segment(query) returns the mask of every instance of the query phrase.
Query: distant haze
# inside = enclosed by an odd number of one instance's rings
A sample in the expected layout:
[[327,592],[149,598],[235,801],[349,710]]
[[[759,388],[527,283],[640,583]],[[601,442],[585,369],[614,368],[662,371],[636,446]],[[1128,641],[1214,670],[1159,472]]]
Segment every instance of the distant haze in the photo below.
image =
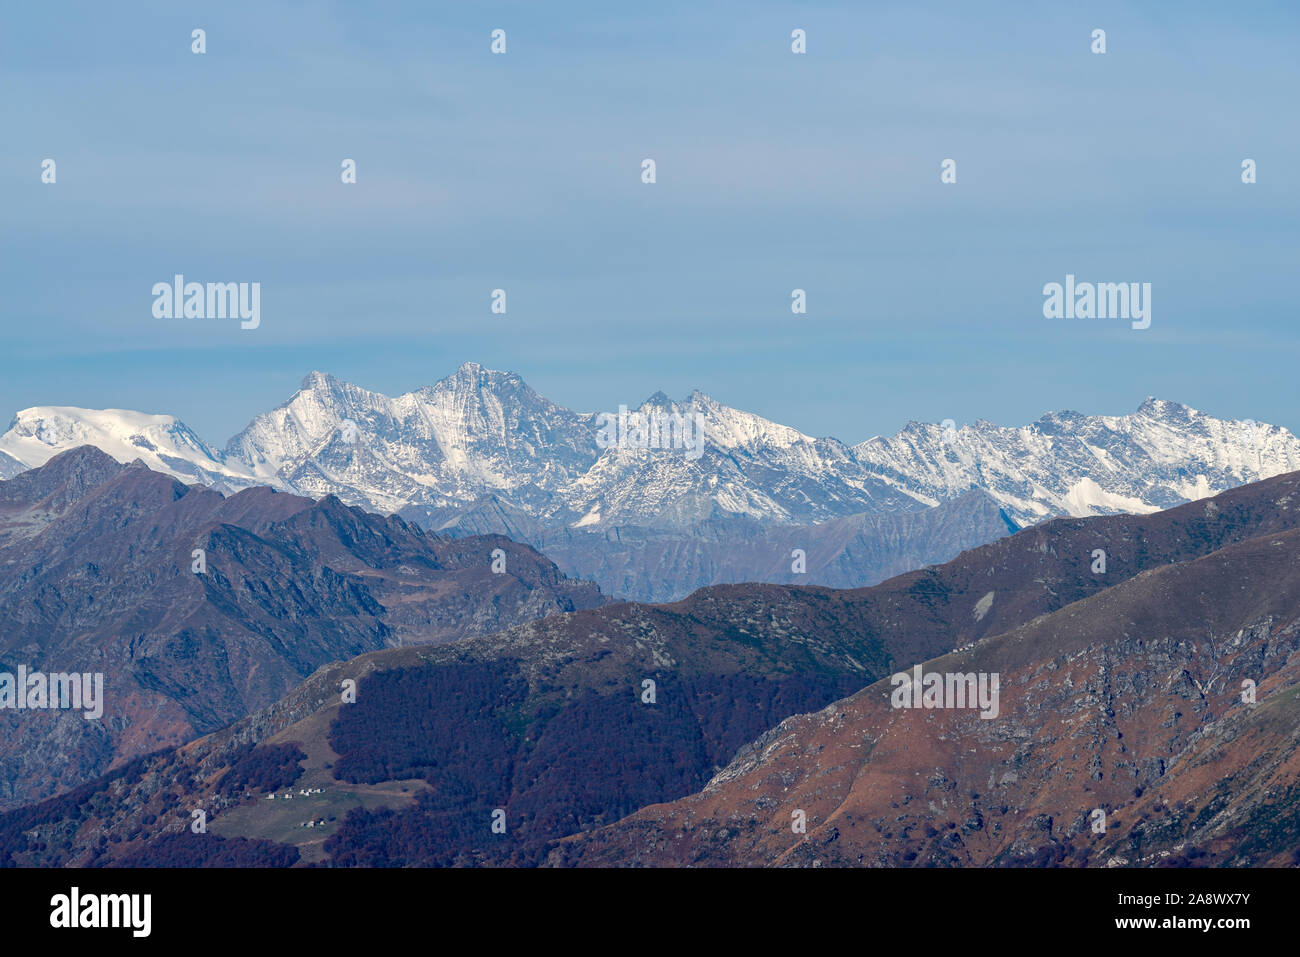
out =
[[[82,3],[15,5],[0,36],[0,180],[6,227],[0,237],[0,420],[32,405],[174,413],[208,441],[221,441],[282,400],[313,367],[390,396],[424,387],[468,359],[517,373],[567,409],[610,412],[661,390],[680,397],[697,388],[734,407],[852,444],[917,421],[1031,423],[1047,408],[1117,416],[1152,395],[1176,398],[1217,417],[1300,425],[1295,373],[1300,347],[1293,276],[1300,257],[1300,129],[1294,121],[1300,7],[1096,3],[1081,11],[1016,4],[659,4],[646,8],[586,2],[305,6],[279,1],[194,8],[166,3]],[[1136,331],[1123,319],[1044,319],[1042,287],[1069,275],[1088,283],[1151,283],[1151,327]],[[154,318],[152,288],[180,273],[197,283],[260,283],[260,321]],[[1107,53],[1089,52],[1092,29],[1107,30]],[[492,55],[490,32],[505,29],[509,52]],[[807,315],[791,314],[793,289],[806,290]],[[792,29],[806,30],[807,54],[791,53]],[[496,288],[509,294],[505,316],[489,311]],[[192,29],[206,29],[206,53],[191,53]],[[40,182],[44,159],[57,161],[57,183]],[[657,182],[641,183],[644,158],[657,161]],[[944,159],[956,161],[956,183],[939,182]],[[343,160],[356,161],[356,184],[340,182]],[[1245,158],[1257,163],[1257,183],[1240,182]]]

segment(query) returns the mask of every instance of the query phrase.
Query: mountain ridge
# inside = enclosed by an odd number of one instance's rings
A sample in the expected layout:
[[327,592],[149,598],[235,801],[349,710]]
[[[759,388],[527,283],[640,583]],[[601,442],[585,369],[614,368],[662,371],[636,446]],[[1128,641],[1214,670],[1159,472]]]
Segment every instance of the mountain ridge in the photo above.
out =
[[[817,437],[718,402],[697,388],[679,402],[658,391],[622,416],[568,410],[535,392],[518,374],[464,362],[451,376],[393,398],[319,371],[309,372],[289,400],[257,416],[219,451],[173,417],[48,407],[23,410],[0,441],[0,475],[21,459],[40,462],[69,443],[94,443],[121,461],[139,457],[156,470],[229,493],[260,484],[319,500],[332,494],[346,504],[404,518],[458,537],[466,530],[506,535],[549,554],[570,577],[592,579],[609,595],[645,601],[678,600],[701,586],[741,580],[796,581],[850,588],[874,584],[905,568],[942,563],[966,549],[1055,516],[1153,512],[1300,467],[1300,441],[1283,427],[1215,418],[1178,403],[1148,397],[1133,413],[1114,417],[1050,411],[1028,426],[910,422],[896,434],[850,445],[832,437]],[[704,440],[688,449],[671,429],[657,438],[625,427],[652,414],[703,425]],[[839,552],[822,555],[824,543],[837,539],[836,523],[857,523],[859,535],[839,538]],[[821,557],[799,573],[795,549]],[[992,516],[976,492],[990,496],[1007,521]],[[602,428],[628,439],[621,448]]]
[[[1300,751],[1300,622],[1294,612],[1300,600],[1300,528],[1250,537],[1182,563],[1160,566],[963,650],[918,664],[925,672],[998,673],[1003,696],[995,719],[952,708],[923,711],[891,709],[892,682],[884,679],[815,713],[793,716],[749,744],[696,795],[642,810],[619,822],[560,842],[550,863],[567,865],[704,866],[1286,866],[1300,862]],[[790,826],[795,811],[806,815],[806,832]],[[1224,581],[1250,581],[1250,589],[1215,587]]]
[[[1293,554],[1273,542],[1300,544],[1300,473],[1290,473],[1155,514],[1056,519],[972,550],[942,566],[910,572],[871,588],[842,591],[793,585],[719,585],[666,605],[617,604],[565,614],[450,644],[378,650],[321,668],[274,703],[207,737],[143,762],[127,776],[93,782],[94,808],[59,798],[0,816],[0,860],[30,864],[96,864],[155,860],[167,841],[185,839],[196,864],[225,845],[183,837],[189,807],[208,808],[213,835],[228,840],[271,840],[318,863],[372,865],[654,863],[704,863],[765,863],[791,847],[752,843],[776,831],[752,829],[749,809],[737,810],[742,828],[722,819],[697,832],[708,846],[640,837],[665,833],[656,819],[700,800],[701,789],[739,779],[734,770],[789,738],[789,730],[843,712],[836,687],[874,688],[891,673],[924,662],[966,663],[995,649],[1007,675],[1003,716],[1017,715],[1021,674],[1052,675],[1071,665],[1056,646],[1081,631],[1124,645],[1123,674],[1141,675],[1143,640],[1203,684],[1212,676],[1214,652],[1180,645],[1179,633],[1150,628],[1151,582],[1186,581],[1162,606],[1194,629],[1221,589],[1233,593],[1215,613],[1216,629],[1251,607],[1243,570],[1260,561],[1269,581],[1290,581]],[[978,804],[979,825],[1016,830],[983,861],[1078,853],[1080,845],[1037,835],[1034,802],[1048,800],[1006,778],[1007,812]],[[1265,652],[1271,664],[1258,674],[1265,699],[1300,633],[1278,620],[1231,646],[1243,664]],[[1083,642],[1078,701],[1058,687],[1063,707],[1096,711],[1106,649],[1092,637]],[[809,797],[809,829],[818,835],[791,863],[857,863],[856,851],[826,858],[836,826]],[[809,769],[798,747],[787,756],[797,780],[852,785],[838,756]],[[918,834],[927,823],[942,839],[948,820],[921,813],[935,795],[913,795],[898,831]],[[935,747],[958,748],[965,739],[930,736],[901,741],[896,760],[927,762]],[[949,861],[949,850],[909,841],[889,844],[887,861]],[[283,769],[272,785],[227,787],[249,762]],[[1080,608],[1114,609],[1124,586],[1140,597],[1137,617],[1082,616]],[[1126,727],[1122,744],[1131,751],[1168,716],[1139,703],[1142,733]],[[1284,780],[1267,773],[1231,813],[1237,822]],[[1129,841],[1133,798],[1109,791],[1100,799],[1123,812],[1114,842]],[[1177,724],[1179,742],[1210,733],[1204,711],[1188,709],[1197,722]],[[511,838],[496,841],[486,822],[495,807],[508,810]],[[1087,743],[1106,740],[1104,713],[1089,718]],[[299,831],[306,808],[327,822],[324,831]],[[272,787],[294,794],[293,804],[273,803],[263,792]],[[343,679],[357,680],[356,702],[339,700]],[[1142,774],[1152,774],[1160,754],[1142,752]],[[1285,741],[1259,739],[1269,755],[1282,755]],[[1056,746],[1072,740],[1035,718]],[[1195,681],[1179,679],[1179,694],[1196,696]],[[1241,836],[1224,831],[1215,847],[1228,848]],[[658,699],[647,705],[645,679],[655,681]],[[1019,734],[1002,735],[999,761]],[[757,792],[787,817],[780,797]],[[1104,864],[1098,850],[1083,849],[1090,864]],[[853,737],[821,744],[851,749]],[[1109,857],[1128,853],[1107,843]]]
[[106,694],[102,720],[86,720],[77,712],[0,711],[0,806],[76,785],[123,759],[212,730],[270,702],[326,662],[393,645],[453,640],[560,611],[606,603],[594,584],[566,579],[551,562],[528,547],[498,536],[444,539],[393,516],[384,517],[350,507],[330,495],[318,502],[258,485],[227,496],[201,485],[186,485],[137,461],[124,465],[89,445],[59,454],[0,486],[0,669],[101,674]]
[[[646,450],[598,447],[595,414],[568,410],[533,391],[519,375],[467,362],[442,380],[392,398],[317,370],[307,373],[297,391],[276,409],[258,415],[218,452],[173,416],[56,406],[22,409],[0,439],[0,463],[41,464],[59,449],[92,443],[122,461],[138,457],[152,468],[205,484],[265,484],[317,498],[336,493],[343,501],[386,513],[409,507],[467,507],[485,494],[499,495],[548,525],[575,525],[594,514],[597,526],[644,525],[663,513],[679,513],[678,525],[707,518],[711,508],[773,524],[812,524],[857,513],[919,509],[982,487],[1022,526],[1055,515],[1155,510],[1300,467],[1300,441],[1286,429],[1249,420],[1219,420],[1180,403],[1148,397],[1133,413],[1115,416],[1050,411],[1026,426],[1001,426],[982,420],[960,426],[910,421],[891,437],[876,436],[852,446],[832,437],[815,438],[789,427],[727,406],[697,389],[679,402],[657,392],[629,411],[656,409],[704,416],[709,448],[718,458],[693,468],[684,456],[646,455]],[[681,499],[700,498],[683,509]]]

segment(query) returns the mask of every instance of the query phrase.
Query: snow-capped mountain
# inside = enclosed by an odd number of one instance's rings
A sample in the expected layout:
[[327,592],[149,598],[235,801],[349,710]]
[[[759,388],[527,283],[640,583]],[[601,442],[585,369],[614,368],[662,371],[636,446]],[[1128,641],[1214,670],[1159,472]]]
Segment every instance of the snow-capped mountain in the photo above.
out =
[[722,405],[697,391],[680,404],[659,393],[631,411],[647,422],[652,414],[704,417],[704,452],[692,457],[685,448],[602,447],[597,414],[566,410],[534,392],[517,376],[468,363],[435,385],[393,398],[359,388],[318,371],[309,374],[289,402],[258,417],[228,444],[223,457],[267,483],[317,497],[331,492],[346,502],[392,512],[414,506],[437,510],[471,505],[487,494],[501,495],[535,517],[554,523],[595,528],[629,525],[682,528],[717,515],[737,515],[772,524],[811,523],[850,514],[925,507],[915,496],[893,489],[867,473],[844,444],[834,439],[813,439],[789,428]]
[[571,412],[536,394],[517,374],[498,372],[468,362],[449,377],[428,387],[393,398],[360,388],[323,373],[311,372],[288,402],[258,417],[228,443],[225,459],[240,462],[262,481],[317,497],[333,492],[346,502],[394,512],[406,505],[443,506],[468,503],[489,492],[502,492],[532,510],[547,511],[555,490],[585,473],[599,456],[592,416]]
[[226,464],[223,456],[206,445],[194,432],[173,416],[114,409],[100,410],[48,406],[28,408],[17,413],[7,432],[0,436],[0,478],[13,477],[6,473],[6,460],[18,463],[17,472],[43,465],[56,454],[80,446],[93,445],[122,463],[140,459],[151,469],[166,473],[184,481],[235,490],[260,483],[241,463]]
[[911,422],[892,438],[873,438],[852,448],[862,465],[893,485],[936,503],[975,488],[985,489],[1023,526],[1057,515],[1084,516],[1122,512],[1147,513],[1211,495],[1233,487],[1300,468],[1300,441],[1285,428],[1244,420],[1221,420],[1178,403],[1149,398],[1132,414],[1120,416],[1086,416],[1072,412],[1048,413],[1030,426],[1004,427],[983,421],[957,428]]
[[1112,417],[1051,412],[1029,426],[1005,427],[982,421],[957,428],[911,422],[896,435],[849,446],[833,438],[817,438],[718,402],[697,390],[678,403],[659,393],[632,409],[625,421],[646,424],[653,418],[703,424],[703,447],[673,447],[669,441],[610,441],[610,414],[573,412],[535,393],[519,376],[467,363],[450,376],[419,390],[392,398],[314,371],[282,406],[258,416],[218,452],[172,416],[45,406],[21,411],[0,441],[0,473],[42,464],[59,450],[93,444],[122,462],[140,458],[150,467],[189,481],[235,488],[261,483],[316,498],[333,493],[345,502],[384,512],[399,511],[447,528],[490,497],[546,527],[601,532],[626,526],[687,533],[707,521],[738,519],[770,526],[811,525],[847,516],[922,509],[982,488],[1021,526],[1059,515],[1154,511],[1300,467],[1300,441],[1283,427],[1213,418],[1178,403],[1149,399],[1133,414]]
[[697,390],[679,404],[658,393],[631,411],[643,423],[675,417],[704,424],[702,449],[695,456],[686,448],[609,447],[585,473],[557,491],[575,527],[632,526],[687,529],[714,517],[742,517],[768,525],[813,524],[852,514],[916,510],[926,505],[904,489],[892,488],[860,466],[847,446],[835,438],[812,438],[788,427],[724,405]]

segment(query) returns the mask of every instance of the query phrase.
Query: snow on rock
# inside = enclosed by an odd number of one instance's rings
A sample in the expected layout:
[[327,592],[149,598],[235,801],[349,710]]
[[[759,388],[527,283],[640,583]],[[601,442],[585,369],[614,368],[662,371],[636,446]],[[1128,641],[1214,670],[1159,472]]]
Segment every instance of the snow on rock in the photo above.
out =
[[258,416],[221,451],[210,448],[173,416],[46,406],[22,411],[0,440],[0,478],[10,477],[76,445],[94,444],[122,462],[136,459],[183,480],[234,488],[259,483],[314,497],[335,494],[345,502],[388,513],[410,507],[446,523],[493,495],[513,513],[549,524],[587,530],[626,526],[686,530],[727,515],[768,525],[808,525],[850,515],[922,509],[982,488],[1021,526],[1057,516],[1154,511],[1300,467],[1300,440],[1280,426],[1214,418],[1175,402],[1149,399],[1129,416],[1087,416],[1072,412],[1048,413],[1031,425],[1007,427],[981,421],[955,429],[913,421],[890,438],[875,437],[852,448],[833,438],[819,438],[728,406],[697,390],[678,403],[659,392],[631,411],[703,418],[704,449],[612,447],[598,440],[597,415],[566,410],[536,393],[517,375],[469,363],[432,385],[392,398],[319,372],[309,373],[286,403]]
[[18,412],[7,431],[0,439],[0,453],[28,468],[41,466],[58,453],[77,446],[90,445],[97,447],[120,462],[126,463],[139,459],[152,469],[170,475],[188,483],[222,484],[233,489],[257,484],[257,480],[241,463],[227,464],[221,454],[208,447],[186,426],[173,416],[114,409],[92,410],[73,407],[34,407]]
[[1211,495],[1235,486],[1300,469],[1300,441],[1286,429],[1247,420],[1220,420],[1176,402],[1148,398],[1134,413],[1122,416],[1086,416],[1072,412],[1048,413],[1030,426],[1002,427],[981,420],[947,433],[939,426],[911,422],[892,438],[873,438],[852,448],[858,460],[896,486],[940,501],[974,488],[984,488],[1022,525],[1057,515],[1083,516],[1119,512],[1150,512]]

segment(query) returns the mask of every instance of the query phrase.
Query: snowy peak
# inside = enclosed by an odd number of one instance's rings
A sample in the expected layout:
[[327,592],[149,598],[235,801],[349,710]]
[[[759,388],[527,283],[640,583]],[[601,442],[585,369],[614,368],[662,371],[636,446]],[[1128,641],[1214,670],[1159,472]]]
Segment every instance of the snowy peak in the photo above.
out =
[[311,370],[303,379],[300,385],[300,391],[317,391],[332,392],[336,384],[345,384],[340,380],[328,373],[318,370]]
[[1287,429],[1248,421],[1215,419],[1181,403],[1149,398],[1132,414],[1120,416],[1089,416],[1074,412],[1048,413],[1029,426],[1003,427],[981,420],[961,427],[912,423],[891,438],[875,438],[854,447],[853,454],[870,469],[895,485],[937,502],[979,486],[989,491],[1021,525],[1058,515],[1084,516],[1120,512],[1150,512],[1209,495],[1249,482],[1300,469],[1300,442]]
[[58,453],[80,446],[94,446],[123,464],[139,459],[150,468],[189,483],[218,484],[231,488],[245,487],[255,481],[240,465],[228,466],[220,454],[209,447],[190,429],[173,416],[116,409],[94,410],[71,407],[45,406],[25,409],[17,413],[8,430],[0,439],[0,452],[30,468],[43,465]]
[[[645,400],[638,409],[638,411],[649,411],[653,410],[670,412],[680,407],[662,391],[657,391]],[[682,403],[681,407],[685,408],[691,406],[689,398]]]
[[505,388],[518,388],[522,386],[526,391],[532,393],[517,373],[489,369],[475,362],[464,362],[455,372],[436,383],[434,388],[447,388],[461,391],[470,390],[498,392]]
[[393,512],[411,504],[443,507],[471,502],[486,492],[509,492],[527,501],[583,472],[599,455],[589,417],[570,412],[535,394],[519,376],[465,363],[456,372],[432,385],[395,397],[368,391],[317,371],[307,376],[298,392],[278,408],[259,416],[227,446],[226,455],[242,462],[264,481],[315,496],[335,493],[345,502]]
[[[58,452],[81,445],[95,445],[122,463],[136,459],[182,480],[234,489],[258,483],[316,498],[333,495],[348,504],[385,512],[456,515],[491,496],[513,514],[553,528],[665,527],[690,534],[708,520],[731,517],[767,525],[812,525],[851,515],[916,510],[983,489],[1020,526],[1058,515],[1154,511],[1276,474],[1300,469],[1300,443],[1288,430],[1258,422],[1218,419],[1176,402],[1150,397],[1127,416],[1091,416],[1071,411],[1049,412],[1030,425],[1008,427],[981,420],[971,424],[910,422],[892,437],[875,437],[852,448],[833,438],[820,438],[726,405],[696,389],[679,402],[658,391],[630,412],[577,413],[534,392],[519,375],[467,362],[437,383],[394,397],[367,390],[321,371],[309,372],[288,401],[256,417],[218,453],[173,416],[53,406],[23,410],[0,440],[0,479],[43,463]],[[621,424],[614,444],[607,433],[611,415],[645,420],[661,413],[680,418],[673,427],[633,440]]]
[[[659,391],[634,410],[620,410],[617,425],[621,439],[615,444],[606,436],[603,454],[588,472],[560,491],[565,507],[576,516],[573,527],[634,525],[648,528],[689,530],[721,517],[741,518],[767,525],[814,524],[851,514],[919,509],[925,504],[908,493],[890,488],[856,463],[847,447],[833,439],[814,439],[788,427],[722,404],[697,390],[678,403]],[[601,418],[609,429],[611,412]]]
[[811,449],[822,445],[843,447],[837,440],[812,438],[792,428],[726,405],[696,389],[675,409],[684,412],[700,412],[703,416],[709,444],[717,448],[757,450],[761,448],[788,450],[797,446],[805,446]]
[[1186,418],[1199,414],[1193,409],[1181,403],[1173,401],[1159,399],[1153,396],[1148,396],[1138,408],[1134,414],[1158,419],[1179,418]]
[[[516,374],[489,370],[475,363],[465,363],[453,374],[428,387],[402,397],[398,400],[423,405],[443,423],[449,436],[473,433],[477,436],[492,437],[507,445],[515,439],[512,430],[519,428],[525,436],[538,440],[558,424],[577,426],[588,418],[563,409],[536,393]],[[594,438],[587,445],[594,449]]]

